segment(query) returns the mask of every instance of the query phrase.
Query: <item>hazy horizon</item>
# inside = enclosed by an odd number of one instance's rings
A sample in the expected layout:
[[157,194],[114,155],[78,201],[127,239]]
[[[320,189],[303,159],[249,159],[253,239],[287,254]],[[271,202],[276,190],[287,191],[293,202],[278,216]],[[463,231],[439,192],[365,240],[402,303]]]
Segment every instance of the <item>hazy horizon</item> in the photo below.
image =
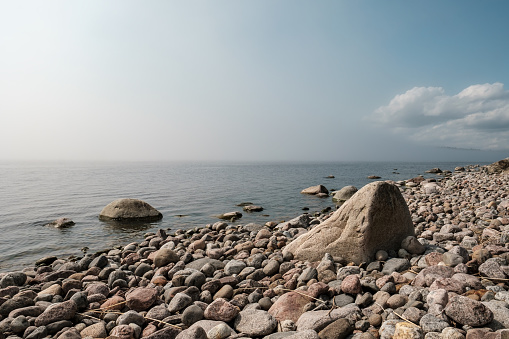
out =
[[408,2],[403,0],[379,1],[213,1],[158,1],[142,2],[127,0],[97,1],[22,1],[0,2],[0,154],[0,161],[399,161],[438,161],[493,162],[509,156],[509,49],[507,42],[509,3],[501,1]]

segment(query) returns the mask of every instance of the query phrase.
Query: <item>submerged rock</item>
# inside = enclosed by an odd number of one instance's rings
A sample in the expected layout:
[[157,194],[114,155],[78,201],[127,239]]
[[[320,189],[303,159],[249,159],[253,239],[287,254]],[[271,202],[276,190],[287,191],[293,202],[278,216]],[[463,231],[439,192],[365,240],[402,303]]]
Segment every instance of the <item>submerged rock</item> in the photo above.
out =
[[64,228],[69,227],[75,225],[74,221],[68,218],[60,218],[53,221],[51,222],[46,225],[47,226],[58,228]]

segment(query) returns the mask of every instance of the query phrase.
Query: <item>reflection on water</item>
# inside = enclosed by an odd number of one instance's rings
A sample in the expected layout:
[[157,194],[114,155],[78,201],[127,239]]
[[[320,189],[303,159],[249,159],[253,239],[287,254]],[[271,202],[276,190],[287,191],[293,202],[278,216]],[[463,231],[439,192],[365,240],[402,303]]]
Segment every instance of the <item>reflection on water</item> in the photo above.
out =
[[103,220],[99,221],[103,224],[105,230],[111,233],[123,233],[121,234],[130,233],[137,233],[144,232],[154,227],[157,227],[159,223],[158,222],[136,221],[137,220],[132,221],[128,221],[122,220],[123,221],[115,220]]

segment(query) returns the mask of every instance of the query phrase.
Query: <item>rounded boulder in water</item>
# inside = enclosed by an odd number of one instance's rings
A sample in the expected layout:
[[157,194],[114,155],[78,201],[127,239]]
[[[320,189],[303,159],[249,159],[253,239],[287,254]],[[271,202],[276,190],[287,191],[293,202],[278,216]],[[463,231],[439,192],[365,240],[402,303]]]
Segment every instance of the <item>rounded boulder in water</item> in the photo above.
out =
[[121,220],[154,221],[159,220],[163,217],[161,213],[149,204],[141,200],[135,199],[125,198],[116,200],[104,207],[99,216],[99,219],[104,220]]

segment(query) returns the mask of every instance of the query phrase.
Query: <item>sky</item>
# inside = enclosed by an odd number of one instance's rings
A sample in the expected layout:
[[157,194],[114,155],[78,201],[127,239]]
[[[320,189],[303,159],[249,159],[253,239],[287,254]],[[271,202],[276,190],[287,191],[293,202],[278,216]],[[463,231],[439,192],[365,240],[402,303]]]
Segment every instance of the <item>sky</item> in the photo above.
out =
[[90,0],[56,1],[0,0],[0,160],[197,161],[446,161],[493,162],[509,156],[509,2],[502,0],[480,1],[458,0],[435,1],[379,0],[344,1],[256,0],[174,1]]

